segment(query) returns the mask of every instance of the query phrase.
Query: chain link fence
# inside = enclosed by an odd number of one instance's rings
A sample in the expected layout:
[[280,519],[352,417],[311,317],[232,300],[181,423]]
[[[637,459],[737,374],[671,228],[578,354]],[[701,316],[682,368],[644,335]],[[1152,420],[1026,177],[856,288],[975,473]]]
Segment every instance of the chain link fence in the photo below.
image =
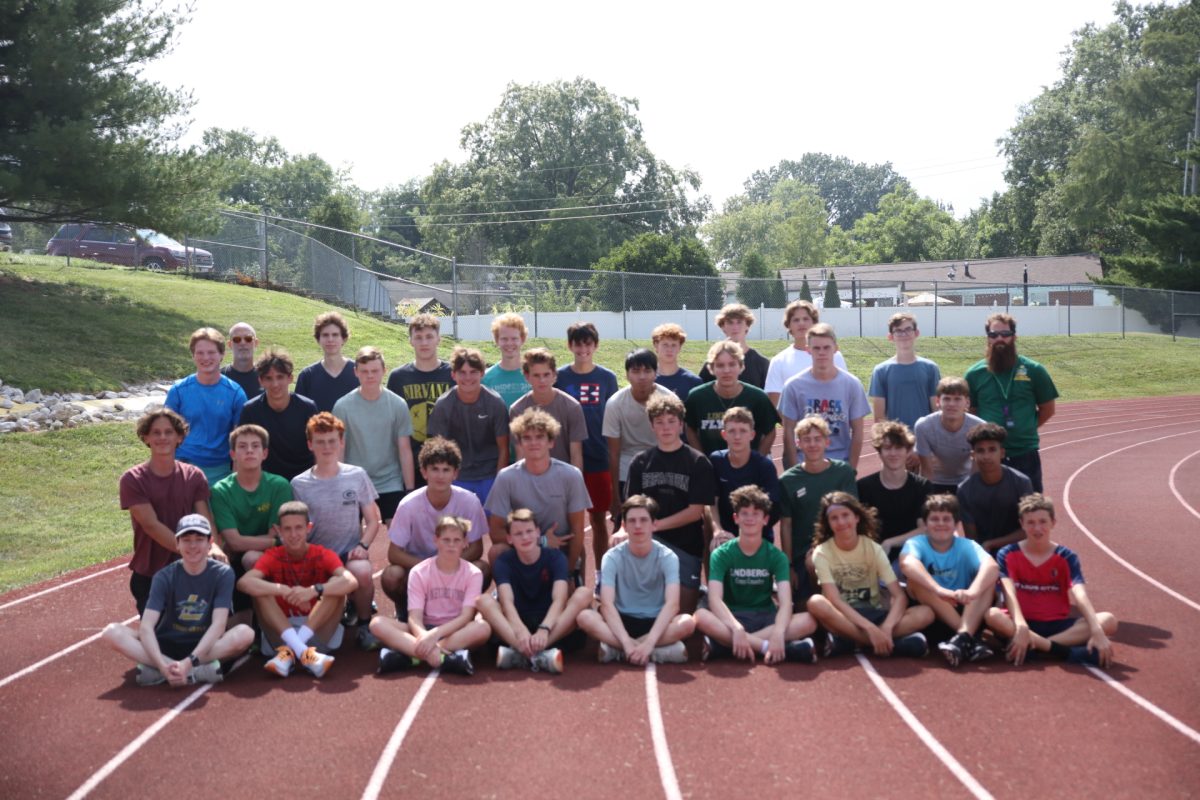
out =
[[[758,279],[735,276],[696,277],[538,267],[468,264],[376,238],[289,219],[238,212],[222,212],[222,229],[211,237],[187,241],[214,253],[214,277],[246,283],[280,285],[398,322],[424,310],[449,318],[443,331],[464,340],[490,340],[490,320],[497,312],[521,312],[535,337],[561,338],[570,324],[582,318],[595,322],[604,338],[648,339],[652,328],[666,321],[682,325],[690,338],[712,340],[721,336],[712,318],[726,303],[741,302],[755,310],[758,319],[750,338],[786,340],[782,311],[791,300],[808,297],[842,336],[884,336],[889,316],[902,309],[913,313],[926,336],[976,336],[990,313],[1001,309],[1020,317],[1022,334],[1034,335],[1152,332],[1200,338],[1200,294],[1086,284],[991,284],[982,282],[843,279],[826,295],[826,280]],[[386,265],[386,271],[368,269],[362,262]]]

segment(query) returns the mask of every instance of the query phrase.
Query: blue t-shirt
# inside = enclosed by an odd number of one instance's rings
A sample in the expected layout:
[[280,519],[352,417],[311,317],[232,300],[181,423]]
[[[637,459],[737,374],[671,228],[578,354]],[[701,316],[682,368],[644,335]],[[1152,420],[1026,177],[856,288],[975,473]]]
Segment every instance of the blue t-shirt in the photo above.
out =
[[499,556],[493,565],[493,577],[497,585],[509,584],[512,590],[515,609],[523,621],[533,622],[535,627],[544,619],[552,603],[552,593],[554,581],[568,581],[568,566],[566,556],[558,549],[542,547],[537,561],[528,565],[523,563],[515,549],[507,550]]
[[701,378],[685,368],[679,367],[677,371],[672,375],[667,376],[660,374],[656,376],[656,382],[675,393],[681,401],[686,401],[688,393],[694,388],[704,382]]
[[189,426],[189,433],[175,454],[179,460],[205,467],[230,463],[229,434],[236,425],[246,402],[246,394],[238,384],[222,375],[216,384],[204,385],[193,374],[176,382],[169,390],[164,405],[184,417]]
[[604,587],[613,587],[615,592],[615,605],[620,614],[645,619],[655,619],[664,606],[666,586],[679,583],[679,563],[677,554],[659,541],[652,541],[649,554],[639,557],[630,552],[630,543],[626,541],[608,550],[602,560],[601,582]]
[[764,533],[764,538],[770,542],[774,542],[773,526],[780,516],[779,477],[773,461],[757,451],[751,451],[749,461],[739,469],[730,464],[728,448],[708,455],[717,481],[717,503],[721,528],[737,535],[739,530],[735,520],[730,495],[732,491],[743,486],[754,485],[766,492],[771,499],[772,507]]
[[609,470],[608,446],[603,434],[603,416],[608,399],[617,393],[619,387],[615,372],[597,365],[587,374],[576,373],[569,364],[558,370],[555,388],[559,389],[578,401],[582,408],[587,425],[588,437],[583,443],[584,473],[604,472]]
[[930,398],[936,396],[937,385],[941,377],[938,365],[929,359],[918,357],[912,364],[899,364],[894,357],[875,366],[873,370],[868,393],[871,398],[884,398],[887,419],[900,421],[912,429],[920,418],[931,413]]
[[907,540],[901,550],[901,556],[911,556],[919,560],[938,585],[948,590],[964,590],[970,587],[987,555],[981,546],[975,541],[960,537],[955,537],[950,548],[944,552],[937,551],[930,543],[927,534],[920,534]]

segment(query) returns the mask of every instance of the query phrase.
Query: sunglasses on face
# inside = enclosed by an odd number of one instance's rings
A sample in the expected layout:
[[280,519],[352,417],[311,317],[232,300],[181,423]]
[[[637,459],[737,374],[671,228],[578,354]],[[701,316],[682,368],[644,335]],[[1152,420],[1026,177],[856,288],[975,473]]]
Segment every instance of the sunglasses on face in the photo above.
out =
[[238,344],[250,344],[254,342],[254,336],[233,336],[229,338],[231,343]]
[[1015,335],[1014,331],[1008,330],[1004,330],[1002,331],[988,331],[986,335],[989,339],[1004,338],[1011,338]]

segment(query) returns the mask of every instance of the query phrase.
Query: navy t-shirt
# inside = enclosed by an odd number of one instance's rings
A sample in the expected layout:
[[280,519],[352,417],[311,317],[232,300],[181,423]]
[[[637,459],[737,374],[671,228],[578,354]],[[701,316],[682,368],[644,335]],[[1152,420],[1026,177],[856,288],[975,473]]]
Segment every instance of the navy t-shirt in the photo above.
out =
[[603,434],[603,417],[607,401],[619,390],[616,374],[604,367],[595,366],[591,372],[584,374],[577,373],[568,365],[559,369],[555,386],[578,401],[582,408],[587,425],[588,437],[583,443],[584,472],[592,473],[609,471],[608,445]]
[[737,469],[730,462],[728,449],[716,451],[709,455],[717,482],[717,505],[722,529],[738,535],[739,530],[735,520],[730,495],[734,490],[744,486],[755,485],[767,493],[771,500],[772,506],[764,536],[769,542],[774,542],[774,525],[780,518],[778,473],[772,460],[757,451],[751,451],[749,462]]
[[493,566],[493,576],[497,586],[509,583],[513,592],[514,604],[521,619],[527,623],[532,622],[534,627],[544,619],[552,604],[553,583],[558,580],[568,581],[567,558],[561,551],[553,548],[543,547],[538,560],[529,566],[523,563],[515,549],[509,549],[500,555]]

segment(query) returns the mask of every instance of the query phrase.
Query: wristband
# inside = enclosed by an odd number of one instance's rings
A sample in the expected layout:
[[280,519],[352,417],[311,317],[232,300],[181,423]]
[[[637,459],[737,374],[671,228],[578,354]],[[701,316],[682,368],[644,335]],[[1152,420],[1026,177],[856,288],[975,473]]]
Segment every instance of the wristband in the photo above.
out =
[[537,627],[537,630],[545,630],[548,634],[551,630],[550,627],[544,624],[542,624]]
[[543,547],[547,546],[547,538],[544,534],[539,537],[539,546]]
[[316,593],[318,599],[322,598],[325,589],[324,584],[320,583],[316,583],[313,587]]
[[188,658],[193,668],[198,667],[200,664],[198,657],[193,653],[188,656]]
[[361,540],[358,544],[359,547],[366,551],[369,551],[369,545],[365,543]]

